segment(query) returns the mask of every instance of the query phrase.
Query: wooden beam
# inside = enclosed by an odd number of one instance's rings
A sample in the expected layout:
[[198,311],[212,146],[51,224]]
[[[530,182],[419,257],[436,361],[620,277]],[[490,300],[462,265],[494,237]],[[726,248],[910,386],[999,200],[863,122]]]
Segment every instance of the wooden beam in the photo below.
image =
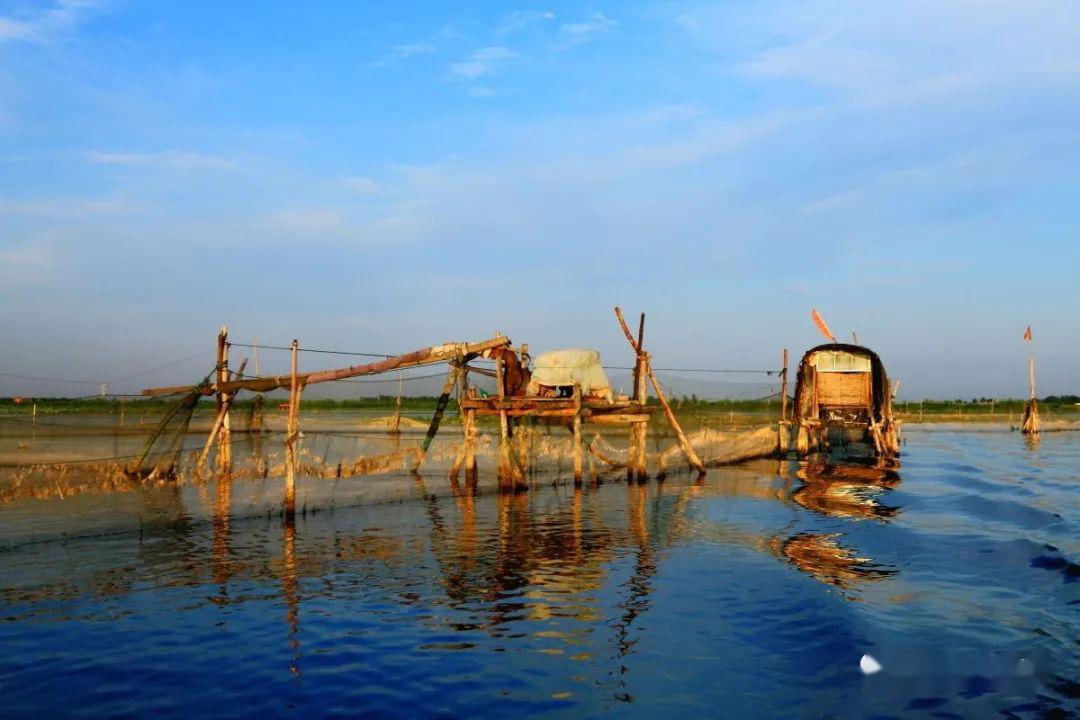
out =
[[[447,361],[460,357],[468,358],[477,356],[489,350],[510,345],[510,339],[503,335],[480,343],[451,343],[430,347],[371,363],[298,375],[298,381],[302,385],[321,383]],[[242,389],[263,392],[291,386],[291,375],[281,375],[216,383],[203,388],[192,386],[177,386],[165,388],[151,388],[143,390],[142,394],[147,396],[197,391],[204,395],[212,395],[218,392],[234,392]]]

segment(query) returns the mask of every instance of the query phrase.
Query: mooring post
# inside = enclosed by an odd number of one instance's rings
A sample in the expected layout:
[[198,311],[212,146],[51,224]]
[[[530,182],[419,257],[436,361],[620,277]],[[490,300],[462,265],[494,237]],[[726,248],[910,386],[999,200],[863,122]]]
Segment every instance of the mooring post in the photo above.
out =
[[790,439],[790,426],[788,420],[788,397],[787,393],[788,381],[788,350],[784,348],[782,354],[781,385],[781,414],[779,426],[779,453],[784,456],[787,452]]
[[291,375],[289,413],[285,449],[286,477],[284,499],[284,510],[286,518],[290,519],[295,517],[295,476],[297,468],[297,443],[299,438],[298,413],[301,389],[298,377],[298,341],[294,339],[291,346]]

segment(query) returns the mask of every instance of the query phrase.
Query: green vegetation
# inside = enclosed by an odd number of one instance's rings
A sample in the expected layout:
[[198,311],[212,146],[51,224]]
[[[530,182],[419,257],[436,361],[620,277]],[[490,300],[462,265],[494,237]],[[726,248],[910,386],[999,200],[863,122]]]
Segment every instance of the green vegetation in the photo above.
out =
[[[38,415],[75,414],[118,414],[122,410],[127,413],[161,414],[172,406],[177,398],[126,398],[94,397],[90,398],[25,398],[18,404],[11,398],[0,398],[0,414],[30,415],[36,403]],[[893,408],[901,418],[908,421],[965,419],[1008,420],[1010,414],[1019,419],[1026,401],[1019,399],[974,398],[946,400],[896,401]],[[780,398],[740,400],[705,400],[690,395],[672,399],[672,406],[677,412],[706,415],[721,414],[735,414],[768,416],[779,412]],[[390,394],[376,397],[345,399],[304,399],[301,405],[302,412],[348,412],[365,411],[391,413],[398,399]],[[1060,419],[1080,420],[1080,395],[1047,396],[1039,401],[1041,413]],[[436,396],[402,398],[402,410],[411,413],[433,411],[437,402]],[[263,401],[267,413],[276,413],[278,404],[287,401],[284,396],[266,396]],[[253,399],[249,396],[237,400],[234,406],[240,413],[250,409]],[[212,408],[213,397],[205,397],[199,403],[208,410]],[[451,399],[447,409],[453,414],[457,411],[456,401]]]

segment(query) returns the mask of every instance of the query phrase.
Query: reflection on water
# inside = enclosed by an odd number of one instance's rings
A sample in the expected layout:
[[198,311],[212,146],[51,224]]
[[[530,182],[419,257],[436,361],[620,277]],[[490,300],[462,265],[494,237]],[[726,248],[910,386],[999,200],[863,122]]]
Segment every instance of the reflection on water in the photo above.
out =
[[[595,714],[617,705],[643,717],[669,712],[740,716],[897,714],[926,706],[973,718],[994,711],[1051,713],[1075,699],[1074,631],[1067,609],[1077,601],[1067,570],[1076,506],[1059,502],[1057,516],[1030,503],[1003,511],[1025,497],[1009,484],[1014,469],[982,471],[953,462],[950,453],[971,440],[961,436],[951,445],[908,445],[914,460],[903,471],[851,464],[762,462],[714,471],[705,479],[575,487],[549,476],[524,494],[498,495],[436,476],[397,476],[405,494],[396,501],[351,507],[317,504],[294,520],[238,510],[261,506],[251,498],[275,496],[274,480],[216,478],[196,486],[132,486],[125,491],[8,503],[8,547],[0,550],[0,639],[7,651],[0,665],[6,715],[50,715],[75,706],[95,715],[469,715],[481,712]],[[137,530],[45,540],[31,532],[95,501],[138,520]],[[1044,454],[1038,470],[1063,486],[1078,453],[1060,444],[1058,459]],[[886,665],[884,673],[863,680],[857,660],[870,650]],[[976,480],[998,505],[972,505],[964,498]],[[1036,668],[1025,676],[1009,670],[1021,655]]]

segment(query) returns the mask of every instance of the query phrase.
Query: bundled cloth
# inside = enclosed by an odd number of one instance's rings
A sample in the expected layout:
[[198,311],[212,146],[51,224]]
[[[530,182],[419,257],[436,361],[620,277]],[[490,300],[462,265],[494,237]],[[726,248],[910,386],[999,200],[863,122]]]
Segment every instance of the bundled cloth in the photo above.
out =
[[610,402],[613,398],[612,388],[600,360],[599,351],[591,349],[565,349],[547,352],[535,357],[532,366],[532,376],[527,391],[529,395],[543,395],[554,390],[557,395],[559,388],[571,388],[575,385],[581,386],[582,395],[601,397]]

